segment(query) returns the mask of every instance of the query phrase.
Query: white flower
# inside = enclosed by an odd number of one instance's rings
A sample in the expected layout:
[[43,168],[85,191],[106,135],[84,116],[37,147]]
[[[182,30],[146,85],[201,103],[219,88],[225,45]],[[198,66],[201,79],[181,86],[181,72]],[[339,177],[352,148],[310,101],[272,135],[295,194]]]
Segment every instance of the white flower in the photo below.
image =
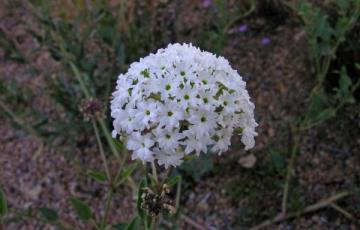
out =
[[132,132],[132,130],[136,129],[134,126],[135,123],[133,121],[134,119],[133,114],[133,110],[127,110],[117,109],[112,111],[111,116],[115,117],[117,118],[113,121],[113,125],[115,130],[120,135],[122,130],[128,133]]
[[213,112],[206,110],[190,110],[190,116],[187,120],[191,123],[190,127],[193,131],[193,133],[196,137],[209,136],[213,134],[217,125],[216,120],[217,114]]
[[206,153],[207,151],[207,147],[213,144],[214,142],[210,137],[204,136],[199,137],[188,135],[188,140],[187,138],[184,144],[186,145],[185,152],[187,154],[194,152],[198,155],[200,155],[201,152]]
[[200,98],[197,97],[197,90],[192,87],[189,82],[183,83],[185,82],[181,83],[180,83],[178,87],[177,100],[179,104],[184,110],[188,108],[189,107],[197,107],[197,106],[201,101],[200,102]]
[[159,142],[159,147],[163,150],[167,152],[176,152],[176,149],[174,149],[174,146],[178,146],[179,144],[179,140],[185,137],[184,136],[184,135],[177,130],[176,131],[172,130],[168,130],[157,127],[159,128],[155,129],[155,133],[154,133],[157,138],[158,144]]
[[159,122],[159,126],[161,127],[165,126],[165,128],[170,129],[175,128],[179,128],[180,122],[184,117],[184,113],[183,109],[180,108],[176,102],[169,102],[168,105],[159,112],[158,120]]
[[158,160],[158,164],[160,165],[164,165],[166,169],[167,168],[170,166],[179,166],[183,161],[184,153],[181,152],[171,153],[164,152],[157,149],[156,151],[155,149],[155,156]]
[[145,126],[148,129],[151,121],[156,121],[157,113],[157,102],[149,99],[148,101],[144,102],[139,102],[137,105],[137,109],[136,109],[134,122],[138,124],[139,124],[140,128]]
[[132,160],[133,159],[140,159],[144,161],[152,161],[153,159],[153,152],[150,150],[153,146],[155,142],[151,139],[149,135],[142,135],[138,132],[134,132],[131,136],[129,136],[127,141],[127,145],[126,145],[129,150],[133,150]]
[[253,129],[249,128],[245,128],[243,131],[241,141],[243,142],[245,146],[245,150],[247,150],[253,148],[255,144],[254,135],[255,137],[256,133]]
[[125,142],[128,149],[133,151],[132,158],[150,162],[156,160],[158,164],[166,166],[177,166],[181,164],[185,154],[194,154],[206,153],[210,150],[220,154],[228,150],[233,130],[242,130],[241,140],[247,150],[255,146],[255,128],[257,124],[254,119],[254,105],[250,102],[250,98],[246,88],[246,84],[236,70],[233,70],[225,58],[219,57],[188,44],[173,44],[164,49],[159,49],[156,53],[140,59],[140,61],[131,64],[128,72],[119,76],[111,104],[111,115],[114,119],[113,124],[114,128],[113,137],[119,135]]
[[231,143],[231,136],[233,131],[234,130],[230,127],[223,129],[217,133],[217,138],[213,147],[212,146],[212,151],[213,151],[220,154],[223,152],[227,151],[228,147]]

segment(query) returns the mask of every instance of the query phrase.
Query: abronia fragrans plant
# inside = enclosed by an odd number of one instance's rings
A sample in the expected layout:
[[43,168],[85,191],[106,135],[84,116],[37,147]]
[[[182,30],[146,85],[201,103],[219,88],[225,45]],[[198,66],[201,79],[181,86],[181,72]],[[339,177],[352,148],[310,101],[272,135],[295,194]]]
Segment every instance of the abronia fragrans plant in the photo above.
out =
[[114,128],[113,136],[119,136],[125,142],[128,149],[132,151],[132,159],[140,159],[146,162],[155,162],[166,167],[180,165],[185,155],[212,152],[220,154],[228,150],[231,137],[235,130],[240,130],[241,140],[246,150],[254,147],[254,140],[256,123],[253,115],[254,106],[245,87],[246,84],[236,70],[232,69],[227,60],[222,57],[217,57],[213,54],[199,49],[189,44],[169,44],[166,49],[159,49],[155,54],[151,54],[137,62],[132,63],[127,73],[119,76],[111,104],[111,115],[114,119],[113,124]]

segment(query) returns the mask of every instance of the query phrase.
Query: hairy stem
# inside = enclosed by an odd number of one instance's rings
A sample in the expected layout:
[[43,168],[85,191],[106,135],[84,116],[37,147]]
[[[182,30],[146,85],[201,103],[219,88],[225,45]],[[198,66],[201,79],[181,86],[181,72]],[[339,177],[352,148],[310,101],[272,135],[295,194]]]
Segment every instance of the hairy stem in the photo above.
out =
[[103,147],[103,145],[102,145],[98,129],[95,121],[92,121],[92,123],[95,133],[97,142],[98,142],[100,152],[103,163],[107,177],[109,184],[111,184],[112,180],[112,179],[108,164]]
[[282,207],[282,213],[286,213],[288,196],[291,178],[292,178],[292,173],[295,163],[296,155],[297,155],[300,142],[300,138],[297,138],[292,148],[291,157],[289,165],[287,169],[286,179],[283,192]]
[[109,145],[112,152],[116,158],[120,163],[120,167],[121,169],[124,163],[124,160],[126,158],[122,159],[121,159],[120,155],[116,148],[115,144],[114,144],[110,133],[105,123],[104,119],[98,118],[98,122],[100,125],[100,127]]
[[182,177],[181,176],[177,184],[176,195],[175,206],[178,213],[180,205],[181,189]]
[[157,172],[156,166],[154,162],[151,162],[152,172],[152,174],[157,184],[158,186],[159,184],[159,182]]
[[108,216],[112,203],[113,193],[112,188],[109,188],[109,191],[108,191],[106,203],[105,210],[101,225],[102,229],[105,229],[106,228],[106,224],[107,222]]

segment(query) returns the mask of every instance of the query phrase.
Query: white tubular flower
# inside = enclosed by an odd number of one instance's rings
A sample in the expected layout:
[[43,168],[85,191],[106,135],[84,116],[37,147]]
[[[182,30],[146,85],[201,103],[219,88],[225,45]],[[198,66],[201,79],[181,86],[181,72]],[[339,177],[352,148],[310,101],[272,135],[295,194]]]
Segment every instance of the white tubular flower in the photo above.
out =
[[158,149],[155,149],[154,152],[155,152],[155,156],[158,160],[158,164],[160,165],[164,165],[166,169],[167,168],[170,166],[179,166],[183,161],[184,153],[182,152],[169,153],[162,151]]
[[230,145],[230,140],[234,130],[242,130],[239,134],[246,150],[253,148],[255,144],[254,137],[258,134],[254,131],[257,124],[254,119],[254,106],[246,89],[246,84],[238,73],[232,69],[227,60],[188,44],[170,44],[167,48],[158,50],[155,54],[151,54],[130,65],[128,72],[119,76],[111,104],[111,115],[114,119],[113,124],[114,128],[113,135],[122,137],[128,149],[133,151],[132,159],[139,159],[150,162],[156,160],[158,164],[167,167],[180,165],[183,161],[183,157],[188,154],[195,154],[206,153],[210,150],[219,154],[227,151]]
[[142,135],[138,132],[134,132],[131,136],[128,137],[127,141],[127,145],[126,145],[129,150],[133,150],[133,151],[132,159],[140,159],[146,161],[152,161],[153,159],[153,152],[150,150],[153,146],[155,142],[151,139],[149,135]]

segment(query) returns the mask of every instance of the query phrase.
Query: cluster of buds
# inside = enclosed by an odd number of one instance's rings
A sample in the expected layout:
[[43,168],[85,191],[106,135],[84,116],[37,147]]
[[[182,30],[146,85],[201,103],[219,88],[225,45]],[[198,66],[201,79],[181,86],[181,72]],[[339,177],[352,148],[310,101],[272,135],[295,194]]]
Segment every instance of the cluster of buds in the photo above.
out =
[[103,116],[103,108],[102,103],[98,100],[94,98],[83,99],[80,105],[80,112],[83,114],[85,122],[86,121],[90,121],[91,119],[98,118]]
[[170,213],[171,214],[175,214],[176,212],[176,208],[174,207],[172,199],[169,196],[170,191],[169,187],[165,184],[164,185],[160,194],[160,195],[153,192],[152,188],[147,187],[142,190],[144,190],[141,197],[141,208],[147,211],[149,215],[153,217],[157,216],[162,212]]

